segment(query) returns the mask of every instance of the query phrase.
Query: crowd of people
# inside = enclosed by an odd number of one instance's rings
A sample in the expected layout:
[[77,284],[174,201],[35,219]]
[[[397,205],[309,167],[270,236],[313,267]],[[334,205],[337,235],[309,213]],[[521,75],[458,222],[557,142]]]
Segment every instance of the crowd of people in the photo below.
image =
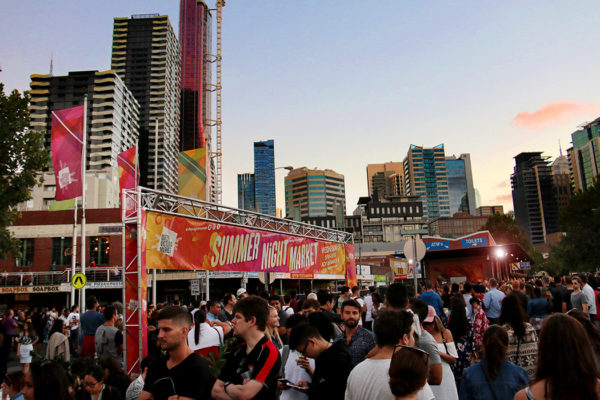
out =
[[[129,377],[123,370],[123,308],[119,302],[100,307],[94,296],[86,300],[86,311],[80,314],[78,308],[29,312],[8,310],[0,323],[0,358],[2,399],[25,400],[214,399],[348,400],[389,399],[452,400],[456,399],[517,400],[600,399],[600,328],[598,280],[595,275],[577,275],[499,282],[495,279],[474,284],[466,282],[447,284],[426,281],[416,294],[401,282],[361,291],[359,287],[343,287],[335,294],[325,288],[299,296],[293,291],[282,296],[265,292],[251,295],[244,288],[217,299],[182,305],[179,301],[148,306],[148,357],[140,361],[139,376]],[[12,349],[21,363],[21,370],[6,373],[6,362]]]

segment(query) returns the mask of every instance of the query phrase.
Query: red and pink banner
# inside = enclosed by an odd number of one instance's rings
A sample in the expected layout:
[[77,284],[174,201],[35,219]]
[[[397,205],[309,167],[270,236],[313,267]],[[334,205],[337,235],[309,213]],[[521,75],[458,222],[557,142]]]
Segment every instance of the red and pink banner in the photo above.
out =
[[59,201],[72,199],[82,195],[82,160],[84,116],[84,106],[79,106],[67,109],[52,111],[51,133],[51,139],[52,159],[56,182],[56,191],[55,200]]
[[[117,155],[117,159],[119,178],[119,188],[120,186],[119,198],[121,199],[122,191],[126,189],[134,189],[138,186],[139,178],[139,169],[137,147],[135,146]],[[133,204],[127,204],[126,210],[131,210],[136,206]],[[133,198],[128,198],[128,202],[133,202]]]
[[[199,220],[149,212],[146,221],[146,264],[148,268],[187,270],[202,270],[252,272],[281,272],[297,274],[333,274],[344,275],[346,271],[347,254],[351,254],[351,261],[354,265],[354,251],[341,243],[313,239]],[[356,270],[354,266],[354,276],[356,278]]]

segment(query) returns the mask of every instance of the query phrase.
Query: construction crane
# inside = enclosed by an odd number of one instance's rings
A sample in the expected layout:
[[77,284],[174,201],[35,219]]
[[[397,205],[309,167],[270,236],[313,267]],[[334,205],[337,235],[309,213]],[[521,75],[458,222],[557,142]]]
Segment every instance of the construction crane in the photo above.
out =
[[207,54],[207,61],[216,63],[216,82],[211,84],[206,84],[207,90],[216,93],[216,108],[215,119],[206,119],[205,125],[217,127],[215,137],[216,141],[216,145],[211,147],[210,160],[214,162],[214,187],[211,191],[209,200],[222,205],[222,9],[225,5],[225,0],[216,0],[216,18],[217,22],[216,45],[216,54]]

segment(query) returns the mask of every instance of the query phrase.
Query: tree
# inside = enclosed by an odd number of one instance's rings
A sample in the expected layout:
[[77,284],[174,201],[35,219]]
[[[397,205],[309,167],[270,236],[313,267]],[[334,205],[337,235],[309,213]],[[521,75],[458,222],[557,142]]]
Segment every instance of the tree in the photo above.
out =
[[577,193],[570,201],[568,206],[559,212],[559,225],[565,235],[558,244],[551,248],[551,258],[553,263],[561,266],[563,270],[572,271],[593,271],[600,267],[600,241],[599,237],[600,231],[600,181],[596,181],[592,187],[583,192]]
[[37,173],[46,167],[50,158],[43,145],[43,132],[39,132],[28,129],[29,123],[29,113],[28,109],[29,97],[14,90],[7,96],[4,92],[4,85],[0,82],[0,257],[6,257],[9,253],[18,254],[20,242],[11,235],[7,228],[17,220],[18,214],[16,210],[17,204],[31,199],[31,188],[41,183],[41,176]]
[[494,214],[488,218],[487,223],[481,228],[484,230],[488,230],[492,235],[497,244],[511,244],[516,243],[520,244],[525,251],[529,254],[536,266],[540,266],[543,262],[543,258],[542,254],[533,248],[529,239],[524,231],[522,230],[511,216],[504,214]]

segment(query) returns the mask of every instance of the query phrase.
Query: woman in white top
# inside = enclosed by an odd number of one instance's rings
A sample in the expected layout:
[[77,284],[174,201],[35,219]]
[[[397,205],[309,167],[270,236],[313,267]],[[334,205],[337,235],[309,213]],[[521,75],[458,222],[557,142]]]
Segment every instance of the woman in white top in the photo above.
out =
[[458,400],[458,393],[453,373],[450,364],[456,362],[458,355],[451,332],[443,326],[441,319],[436,315],[433,322],[429,323],[423,323],[423,327],[434,337],[438,345],[439,353],[442,360],[442,381],[440,385],[431,385],[431,388],[437,400]]
[[215,353],[215,359],[218,354],[218,348],[223,343],[225,335],[227,335],[232,328],[228,326],[212,326],[206,322],[206,314],[203,310],[199,310],[194,313],[194,325],[188,334],[188,344],[189,348],[198,354],[207,355],[204,349],[211,349],[217,351],[207,351]]

